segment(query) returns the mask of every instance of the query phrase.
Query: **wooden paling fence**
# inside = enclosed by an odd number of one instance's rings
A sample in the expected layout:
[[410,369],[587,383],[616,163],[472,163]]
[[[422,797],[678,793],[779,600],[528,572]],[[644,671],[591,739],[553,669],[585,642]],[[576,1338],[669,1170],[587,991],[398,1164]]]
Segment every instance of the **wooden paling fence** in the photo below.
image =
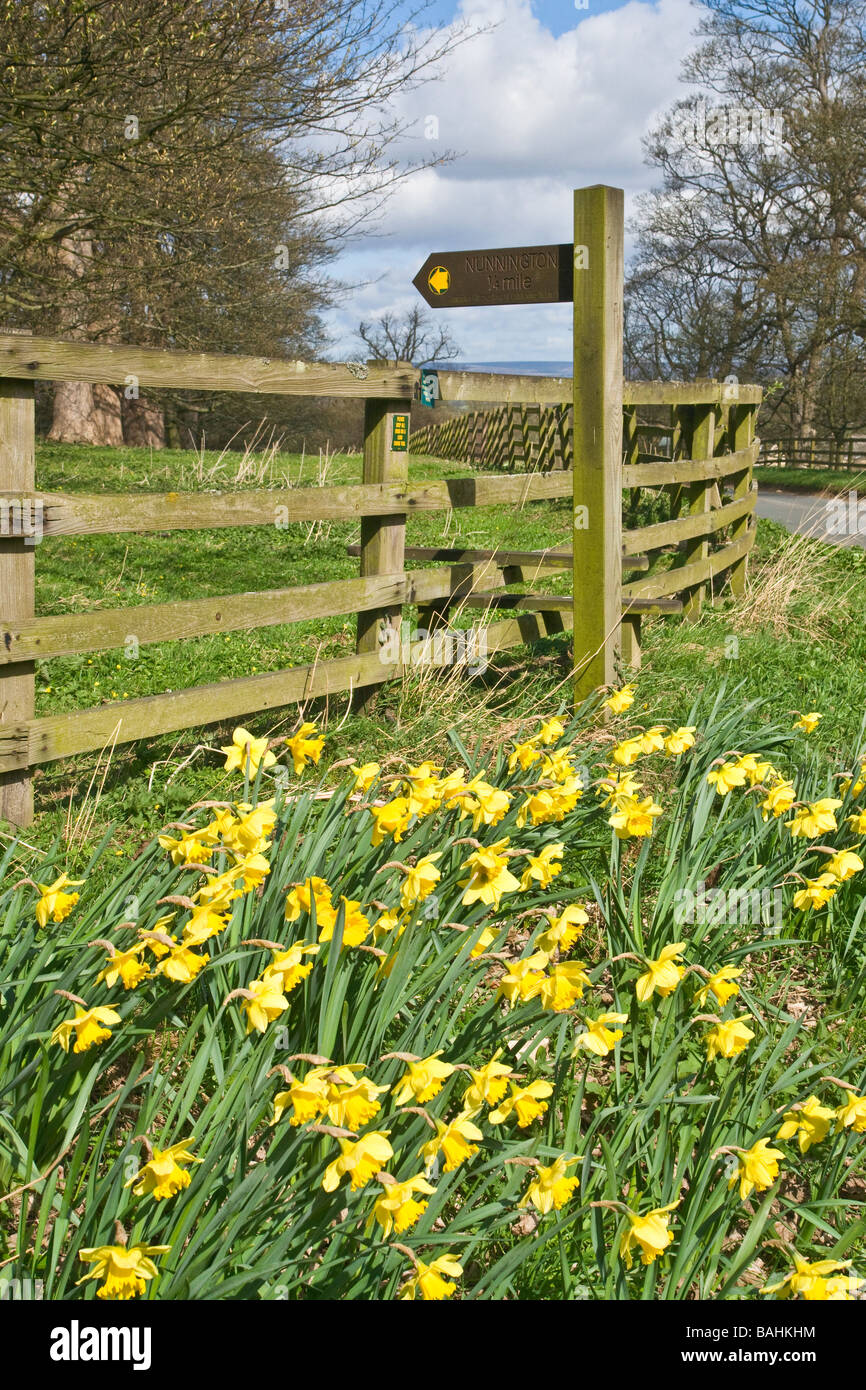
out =
[[851,436],[841,441],[810,438],[786,438],[763,444],[762,466],[769,467],[813,469],[817,468],[859,470],[866,470],[866,436]]
[[[41,763],[346,691],[362,706],[382,683],[400,674],[407,652],[384,641],[387,629],[399,631],[403,604],[419,605],[420,628],[442,624],[452,605],[516,609],[516,615],[484,628],[487,654],[573,627],[571,598],[501,592],[572,568],[571,552],[505,552],[410,548],[405,545],[406,517],[415,512],[486,506],[514,507],[573,497],[580,469],[408,482],[408,404],[418,392],[419,373],[410,368],[369,365],[361,378],[348,366],[91,345],[9,334],[0,336],[0,817],[20,826],[32,819],[31,769]],[[230,493],[76,495],[38,492],[35,486],[34,388],[37,380],[122,384],[132,376],[140,386],[365,398],[363,481],[358,484]],[[613,519],[622,571],[634,577],[622,585],[625,659],[637,662],[640,613],[699,609],[705,586],[728,568],[737,587],[753,535],[751,470],[757,451],[753,420],[761,392],[741,387],[739,405],[724,404],[718,383],[626,385],[624,487],[668,488],[676,516],[658,525],[621,532],[619,515]],[[176,531],[360,519],[359,577],[242,594],[59,616],[38,616],[33,586],[39,538],[60,535]],[[357,614],[356,652],[350,656],[47,717],[34,717],[34,661],[118,647],[132,634],[140,645],[342,614]],[[559,379],[440,373],[440,396],[444,400],[563,406],[572,385]],[[668,442],[669,459],[643,456],[646,431],[634,412],[642,403],[670,410],[668,432],[654,436]],[[675,572],[649,574],[650,556],[676,545]],[[709,548],[729,527],[730,537],[721,550]],[[580,605],[599,601],[589,583]],[[421,640],[407,654],[414,663],[425,644]],[[428,568],[406,569],[411,560],[425,561]],[[728,484],[731,501],[718,494]]]

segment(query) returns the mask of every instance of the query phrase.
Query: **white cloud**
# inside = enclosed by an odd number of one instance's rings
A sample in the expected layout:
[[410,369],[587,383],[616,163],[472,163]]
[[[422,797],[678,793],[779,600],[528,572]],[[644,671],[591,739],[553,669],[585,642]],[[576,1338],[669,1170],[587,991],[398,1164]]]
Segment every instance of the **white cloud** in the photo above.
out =
[[[387,208],[387,238],[371,237],[344,254],[334,271],[344,281],[369,281],[329,316],[336,352],[350,353],[357,322],[388,310],[403,310],[418,301],[410,280],[431,251],[572,240],[572,188],[602,182],[625,188],[628,208],[635,194],[653,184],[654,173],[644,165],[641,139],[683,90],[677,80],[682,59],[693,43],[698,14],[689,0],[630,1],[617,9],[596,15],[575,11],[575,25],[556,37],[532,12],[531,0],[462,0],[462,17],[476,23],[495,23],[498,27],[458,48],[448,60],[440,78],[403,97],[397,114],[413,122],[411,132],[394,151],[405,162],[436,150],[455,149],[462,157],[443,167],[423,171],[401,184]],[[449,324],[466,357],[480,360],[569,357],[570,306],[555,306],[449,310]],[[424,121],[430,115],[439,119],[439,141],[424,140]]]

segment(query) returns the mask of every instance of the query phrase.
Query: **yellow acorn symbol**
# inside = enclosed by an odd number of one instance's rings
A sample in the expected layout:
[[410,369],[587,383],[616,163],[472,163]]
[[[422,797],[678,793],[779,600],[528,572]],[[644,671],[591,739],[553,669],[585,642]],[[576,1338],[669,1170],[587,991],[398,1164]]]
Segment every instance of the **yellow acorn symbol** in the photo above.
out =
[[444,266],[435,266],[429,273],[427,279],[428,286],[434,294],[441,295],[446,293],[450,285],[450,272]]

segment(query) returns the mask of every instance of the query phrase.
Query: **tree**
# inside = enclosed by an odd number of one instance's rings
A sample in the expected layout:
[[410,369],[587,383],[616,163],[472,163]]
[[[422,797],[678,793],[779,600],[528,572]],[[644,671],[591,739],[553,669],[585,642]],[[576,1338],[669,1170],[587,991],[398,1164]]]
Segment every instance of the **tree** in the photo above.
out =
[[416,365],[426,362],[452,360],[459,356],[460,349],[452,338],[446,326],[439,322],[434,322],[428,314],[418,306],[414,306],[404,314],[385,313],[373,324],[360,322],[356,335],[377,361],[410,362]]
[[647,141],[648,159],[662,172],[662,185],[642,201],[637,216],[638,246],[629,284],[629,340],[632,365],[650,362],[689,371],[748,374],[783,382],[768,408],[777,425],[798,434],[810,434],[818,426],[823,382],[840,345],[862,339],[866,323],[866,10],[863,0],[709,0],[698,31],[705,41],[687,61],[682,75],[694,93],[676,104]]
[[[385,0],[206,0],[0,0],[0,237],[0,323],[95,340],[271,353],[308,350],[317,344],[316,311],[330,295],[320,268],[343,241],[375,219],[390,191],[418,165],[401,168],[388,150],[403,128],[393,113],[393,96],[424,78],[471,29],[423,32]],[[117,410],[89,388],[60,387],[54,425],[60,437],[99,438],[106,428],[99,412]]]

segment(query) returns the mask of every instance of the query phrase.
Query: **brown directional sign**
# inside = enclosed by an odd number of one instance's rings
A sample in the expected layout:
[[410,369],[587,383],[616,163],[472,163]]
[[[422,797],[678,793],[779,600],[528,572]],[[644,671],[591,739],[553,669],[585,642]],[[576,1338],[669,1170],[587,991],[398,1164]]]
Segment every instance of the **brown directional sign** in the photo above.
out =
[[555,302],[571,302],[573,298],[573,245],[568,244],[435,253],[429,256],[412,282],[429,305],[436,308]]

